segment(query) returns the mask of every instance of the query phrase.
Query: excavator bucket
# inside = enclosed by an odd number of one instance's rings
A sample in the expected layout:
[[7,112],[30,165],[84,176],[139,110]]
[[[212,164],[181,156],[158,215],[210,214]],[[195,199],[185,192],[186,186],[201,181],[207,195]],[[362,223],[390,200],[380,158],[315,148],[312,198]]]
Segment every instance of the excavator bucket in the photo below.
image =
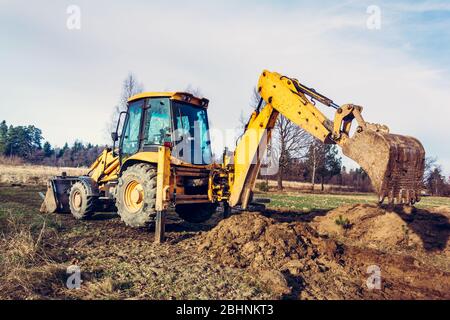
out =
[[381,204],[387,196],[389,204],[413,204],[420,200],[420,192],[422,188],[422,182],[424,169],[425,153],[423,146],[416,138],[394,134],[390,134],[387,127],[368,123],[366,128],[361,128],[350,138],[343,145],[343,153],[350,158],[356,161],[364,170],[368,175],[377,194]]

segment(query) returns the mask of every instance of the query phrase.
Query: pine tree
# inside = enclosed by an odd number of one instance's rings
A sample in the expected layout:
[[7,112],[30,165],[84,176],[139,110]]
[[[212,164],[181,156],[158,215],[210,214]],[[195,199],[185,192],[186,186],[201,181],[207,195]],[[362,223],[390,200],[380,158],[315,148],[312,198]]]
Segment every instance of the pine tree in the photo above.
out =
[[51,144],[47,141],[46,141],[43,146],[43,148],[44,156],[48,158],[49,157],[50,157],[54,154],[54,150],[52,149]]
[[7,139],[8,127],[5,120],[3,120],[0,124],[0,155],[6,153],[6,147]]

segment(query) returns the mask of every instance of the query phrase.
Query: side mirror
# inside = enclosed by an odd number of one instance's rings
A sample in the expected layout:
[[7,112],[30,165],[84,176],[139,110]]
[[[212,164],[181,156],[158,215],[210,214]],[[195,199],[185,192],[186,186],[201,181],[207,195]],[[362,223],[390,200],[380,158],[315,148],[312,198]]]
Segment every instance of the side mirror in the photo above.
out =
[[111,137],[113,141],[114,142],[118,141],[118,133],[116,132],[112,132],[111,135]]

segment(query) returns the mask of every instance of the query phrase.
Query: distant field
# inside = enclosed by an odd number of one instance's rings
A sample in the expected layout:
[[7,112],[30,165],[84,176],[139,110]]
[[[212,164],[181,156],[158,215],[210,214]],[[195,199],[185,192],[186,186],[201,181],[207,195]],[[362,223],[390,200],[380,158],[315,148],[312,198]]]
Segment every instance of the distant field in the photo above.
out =
[[[323,194],[307,194],[298,192],[285,192],[281,193],[275,192],[259,193],[256,197],[264,197],[272,199],[269,205],[268,203],[268,208],[275,209],[280,209],[301,211],[326,210],[332,209],[344,205],[362,203],[373,203],[377,201],[376,196],[372,194],[351,194],[345,195]],[[450,197],[422,197],[421,201],[415,205],[420,208],[430,207],[450,206]]]
[[[301,190],[308,191],[312,191],[312,184],[308,182],[290,181],[283,181],[283,187],[289,189]],[[324,184],[324,191],[329,192],[327,191],[334,192],[351,192],[353,189],[353,187],[347,186],[338,185],[330,184]],[[277,180],[267,180],[268,184],[271,189],[277,189]],[[315,191],[321,191],[322,187],[320,183],[317,183],[313,186]],[[265,180],[257,179],[257,183],[265,182]]]
[[51,177],[56,175],[60,175],[63,171],[67,173],[67,175],[82,175],[87,173],[87,168],[78,168],[56,167],[45,166],[27,165],[10,165],[0,164],[0,184],[20,184],[41,185],[45,185],[46,181]]
[[[332,194],[316,193],[311,193],[311,184],[298,182],[286,181],[282,184],[290,191],[281,192],[273,191],[263,193],[256,191],[260,197],[271,198],[271,203],[267,205],[269,209],[277,209],[301,211],[307,212],[317,210],[326,210],[333,209],[346,204],[369,203],[377,202],[374,194],[368,193],[351,193],[345,187],[339,190],[340,186],[330,185],[324,185],[325,192],[329,192]],[[87,168],[54,167],[19,164],[21,165],[0,164],[0,184],[8,185],[13,184],[36,185],[45,185],[47,180],[51,177],[65,172],[69,175],[80,175],[87,174]],[[422,197],[422,200],[415,205],[420,208],[446,206],[450,206],[450,197]],[[276,181],[269,181],[269,186],[276,187]],[[343,192],[347,194],[333,194],[333,192]],[[316,190],[321,186],[316,185]]]

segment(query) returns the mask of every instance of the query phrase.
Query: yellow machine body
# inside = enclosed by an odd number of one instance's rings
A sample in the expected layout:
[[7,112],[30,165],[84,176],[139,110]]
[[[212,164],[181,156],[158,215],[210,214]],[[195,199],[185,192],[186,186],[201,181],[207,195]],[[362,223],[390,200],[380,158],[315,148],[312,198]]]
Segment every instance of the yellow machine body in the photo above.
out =
[[[136,95],[129,99],[129,110],[126,114],[125,127],[133,115],[130,106],[134,104],[141,106],[137,110],[142,114],[134,129],[139,131],[139,138],[134,143],[140,147],[130,154],[124,153],[121,146],[103,151],[90,167],[88,176],[76,177],[60,176],[50,180],[42,211],[75,211],[87,207],[92,210],[91,201],[107,200],[114,202],[123,220],[131,226],[143,225],[153,218],[153,213],[165,210],[172,204],[182,217],[188,220],[199,211],[202,217],[192,218],[194,222],[207,218],[219,202],[231,208],[240,205],[244,210],[250,205],[252,192],[261,166],[261,161],[269,143],[278,115],[281,114],[322,142],[328,144],[336,144],[342,148],[343,153],[357,162],[368,174],[381,202],[386,196],[390,202],[412,204],[419,200],[425,153],[418,139],[391,134],[386,126],[366,123],[361,115],[362,107],[351,104],[338,106],[331,100],[293,79],[265,70],[258,80],[258,91],[263,103],[252,114],[232,154],[225,152],[222,163],[207,163],[197,164],[184,160],[176,151],[174,127],[177,120],[180,124],[186,120],[190,112],[201,114],[206,120],[208,101],[183,92],[149,92]],[[146,148],[142,147],[146,132],[153,123],[150,112],[156,112],[160,106],[166,107],[170,104],[171,129],[161,128],[160,137],[169,141]],[[316,106],[316,101],[337,110],[332,122]],[[73,188],[77,193],[77,209],[70,205]],[[353,136],[350,131],[353,120],[359,125]],[[84,206],[80,204],[80,194],[84,195]],[[77,212],[78,216],[85,217],[87,212]],[[174,119],[182,114],[185,118]],[[116,131],[114,141],[119,139]],[[120,143],[124,141],[122,132]]]

